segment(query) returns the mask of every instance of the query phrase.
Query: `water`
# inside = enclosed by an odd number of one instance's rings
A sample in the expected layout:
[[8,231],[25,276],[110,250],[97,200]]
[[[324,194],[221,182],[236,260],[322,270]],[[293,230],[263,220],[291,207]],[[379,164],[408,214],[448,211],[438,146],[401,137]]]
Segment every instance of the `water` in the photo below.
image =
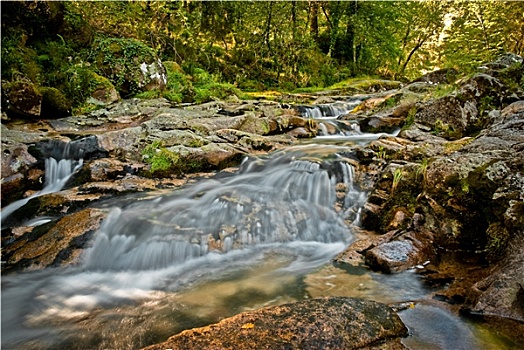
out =
[[[185,329],[206,325],[244,311],[325,295],[356,296],[384,302],[392,302],[421,299],[429,294],[412,270],[396,275],[382,275],[363,268],[334,265],[329,261],[355,238],[350,225],[358,225],[360,209],[367,197],[354,182],[354,168],[340,155],[348,148],[330,144],[307,144],[292,147],[267,157],[246,159],[235,174],[218,176],[150,200],[143,200],[131,205],[116,201],[89,249],[85,253],[79,266],[9,275],[2,278],[2,349],[112,349],[137,348],[159,342]],[[423,335],[435,332],[435,325],[426,314],[410,316],[409,309],[404,318],[413,333],[414,349],[427,343]],[[50,179],[66,179],[82,163],[49,161]],[[477,333],[468,329],[459,342],[471,342]],[[429,320],[422,330],[415,330],[419,316]],[[449,329],[441,327],[440,336],[450,337]],[[455,324],[464,325],[458,318],[446,314]],[[440,315],[440,310],[428,309],[428,313]],[[32,225],[47,220],[39,217]],[[62,180],[48,180],[52,184]]]
[[42,190],[37,192],[30,196],[12,203],[3,208],[1,212],[1,223],[3,223],[11,214],[25,205],[32,199],[43,195],[58,192],[64,187],[73,174],[77,172],[82,166],[84,160],[62,159],[58,160],[54,158],[47,158],[45,161],[45,172],[46,176],[45,181],[45,185]]
[[[45,160],[45,180],[43,189],[37,192],[32,195],[12,203],[3,208],[0,214],[1,218],[0,222],[3,224],[8,217],[14,212],[22,207],[32,199],[43,195],[58,192],[63,189],[73,174],[80,170],[83,164],[83,157],[86,140],[80,140],[72,144],[63,142],[58,140],[52,140],[47,143],[42,145],[42,151],[47,157]],[[44,220],[35,220],[29,225],[41,224],[48,221]]]

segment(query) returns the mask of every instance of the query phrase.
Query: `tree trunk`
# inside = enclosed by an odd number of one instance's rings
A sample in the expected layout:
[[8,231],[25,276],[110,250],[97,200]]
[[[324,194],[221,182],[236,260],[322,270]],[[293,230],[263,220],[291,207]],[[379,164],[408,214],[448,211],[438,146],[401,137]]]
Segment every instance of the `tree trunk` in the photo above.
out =
[[310,33],[314,41],[318,44],[319,29],[318,24],[318,13],[319,3],[316,1],[311,1],[310,4],[309,8],[310,26]]

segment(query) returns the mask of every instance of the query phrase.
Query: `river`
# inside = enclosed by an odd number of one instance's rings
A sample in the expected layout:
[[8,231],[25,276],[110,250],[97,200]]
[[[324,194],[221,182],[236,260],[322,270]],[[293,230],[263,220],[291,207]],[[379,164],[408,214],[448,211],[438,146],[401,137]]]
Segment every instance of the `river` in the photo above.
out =
[[[152,199],[112,201],[108,216],[78,266],[12,274],[2,278],[2,349],[113,349],[136,348],[163,341],[168,337],[185,329],[206,325],[241,312],[321,296],[347,296],[365,298],[387,303],[420,301],[399,314],[412,334],[402,342],[410,349],[450,349],[511,348],[511,344],[433,304],[428,297],[430,293],[414,270],[392,275],[376,273],[364,267],[352,267],[333,263],[332,259],[354,239],[353,227],[358,226],[359,210],[366,200],[366,196],[353,181],[353,169],[341,154],[352,144],[365,144],[382,135],[361,133],[356,125],[338,120],[338,116],[352,109],[356,101],[334,106],[308,107],[303,114],[316,119],[321,124],[321,135],[313,140],[263,157],[247,157],[235,173],[219,174],[168,194],[163,193]],[[81,165],[79,161],[65,164],[73,172]]]

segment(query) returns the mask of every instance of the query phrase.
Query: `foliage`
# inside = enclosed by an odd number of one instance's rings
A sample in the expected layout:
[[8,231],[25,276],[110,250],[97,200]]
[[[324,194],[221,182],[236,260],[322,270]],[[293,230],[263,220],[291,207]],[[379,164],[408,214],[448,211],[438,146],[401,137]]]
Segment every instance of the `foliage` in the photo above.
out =
[[472,69],[492,59],[497,55],[507,51],[519,54],[524,53],[524,23],[523,19],[524,3],[511,1],[505,2],[501,1],[469,2],[462,1],[455,4],[450,14],[453,22],[446,32],[446,36],[442,48],[442,56],[444,65]]
[[398,186],[403,176],[402,169],[398,168],[394,171],[393,178],[392,186],[391,191],[393,193]]
[[459,1],[449,2],[424,0],[420,1],[218,1],[135,1],[7,2],[2,4],[2,79],[11,80],[23,77],[38,85],[59,88],[77,107],[84,103],[92,86],[92,72],[109,79],[125,98],[142,92],[139,86],[140,62],[150,63],[157,58],[177,66],[167,67],[168,85],[165,90],[142,93],[142,97],[164,97],[173,102],[199,102],[240,93],[237,89],[252,91],[271,89],[305,89],[324,88],[354,77],[368,75],[408,80],[439,67],[473,68],[504,51],[524,53],[524,3],[513,1]]
[[166,149],[161,141],[157,140],[150,144],[145,147],[142,153],[146,163],[151,164],[150,172],[154,174],[160,172],[166,172],[173,169],[173,167],[177,164],[179,160],[179,156],[173,152]]
[[117,89],[125,95],[133,95],[141,91],[140,86],[142,79],[142,72],[139,66],[143,63],[150,64],[156,60],[155,52],[149,47],[136,39],[96,37],[88,58],[93,64],[94,70],[99,74],[108,78]]

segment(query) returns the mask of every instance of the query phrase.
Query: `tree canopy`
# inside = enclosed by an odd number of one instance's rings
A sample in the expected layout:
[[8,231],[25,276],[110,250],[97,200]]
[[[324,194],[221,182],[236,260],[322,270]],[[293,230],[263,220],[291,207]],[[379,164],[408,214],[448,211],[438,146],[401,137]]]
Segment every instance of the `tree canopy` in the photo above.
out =
[[[352,76],[371,75],[410,80],[424,72],[444,67],[470,67],[506,51],[522,54],[524,50],[524,2],[486,1],[349,1],[185,1],[130,1],[2,2],[2,80],[9,81],[23,77],[39,85],[56,87],[70,95],[76,96],[67,85],[73,70],[78,76],[79,66],[103,75],[95,56],[105,42],[111,50],[110,40],[128,40],[117,45],[139,43],[150,48],[162,61],[173,62],[180,77],[190,82],[195,70],[203,70],[216,82],[227,82],[245,90],[275,87],[286,89],[313,86],[327,86]],[[110,62],[105,62],[104,67],[110,67]]]

